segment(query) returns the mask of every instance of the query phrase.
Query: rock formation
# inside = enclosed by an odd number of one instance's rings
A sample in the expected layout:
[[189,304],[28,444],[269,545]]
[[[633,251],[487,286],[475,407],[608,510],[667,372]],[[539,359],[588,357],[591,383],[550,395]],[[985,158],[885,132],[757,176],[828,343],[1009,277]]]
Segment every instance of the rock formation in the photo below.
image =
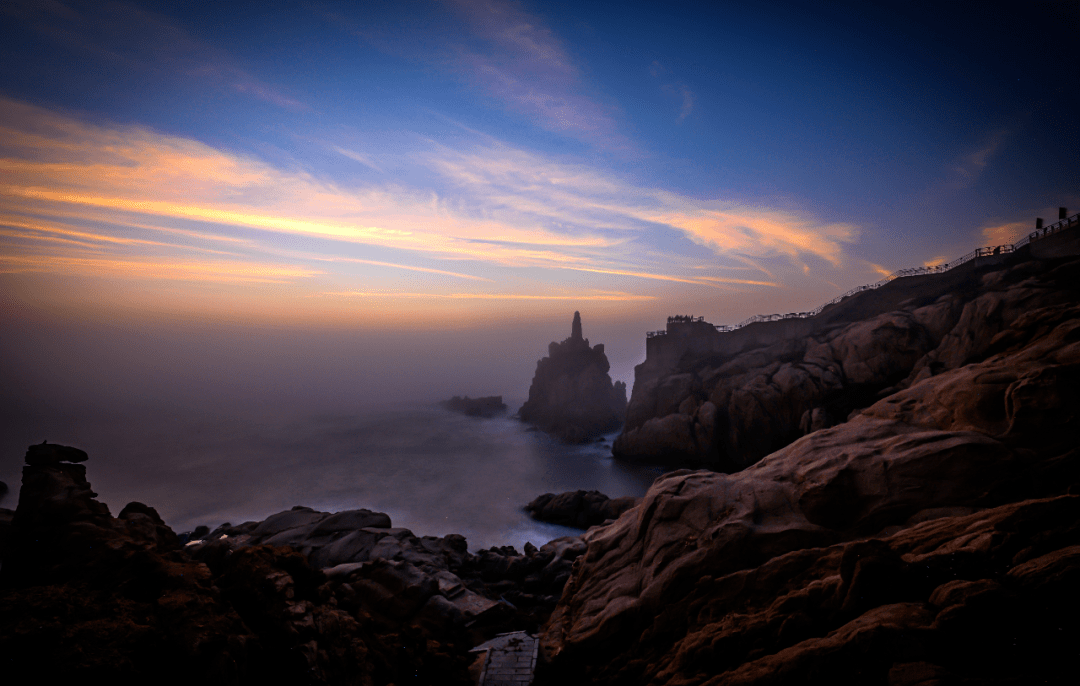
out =
[[712,352],[692,351],[672,362],[671,356],[653,355],[636,368],[636,379],[624,429],[612,447],[617,457],[732,472],[745,467],[807,433],[844,422],[851,414],[922,380],[985,358],[1008,329],[1023,325],[1019,318],[1030,311],[1060,309],[1078,301],[1074,269],[1057,260],[1023,260],[1019,253],[1012,262],[987,266],[971,263],[942,274],[897,279],[877,290],[863,292],[830,306],[815,318],[756,323],[731,333],[711,332]]
[[[766,430],[792,422],[823,402],[818,381],[831,373],[839,390],[860,383],[869,400],[838,424],[814,430],[735,474],[681,470],[659,477],[642,501],[611,524],[591,529],[583,537],[588,546],[541,638],[546,672],[539,684],[804,684],[826,679],[836,683],[941,684],[1059,683],[1073,656],[1072,638],[1080,634],[1080,343],[1080,260],[1022,261],[995,271],[970,274],[970,287],[900,305],[900,309],[840,327],[817,341],[780,341],[712,367],[706,364],[688,380],[667,380],[653,387],[709,388],[716,413],[729,417],[733,407],[756,408],[765,430],[726,419],[743,447],[762,440]],[[738,378],[748,394],[774,400],[742,404],[731,399],[741,393],[724,374]]]
[[602,344],[590,346],[588,339],[583,338],[580,315],[575,311],[571,336],[560,343],[552,342],[549,346],[549,355],[538,362],[527,400],[518,413],[521,419],[568,442],[583,442],[618,428],[622,423],[626,410],[626,386],[621,381],[613,384],[608,372],[610,367]]
[[150,506],[131,502],[114,519],[86,481],[85,452],[61,446],[41,445],[28,449],[19,503],[0,548],[0,664],[5,683],[56,683],[89,679],[115,684],[431,684],[471,684],[469,648],[505,630],[536,630],[549,614],[584,544],[577,538],[562,538],[520,553],[508,546],[469,554],[462,536],[417,537],[405,529],[393,528],[387,515],[361,509],[331,514],[300,507],[255,523],[196,530],[203,538],[177,537]]
[[443,401],[439,405],[448,410],[469,416],[490,418],[503,413],[507,410],[507,406],[502,400],[502,396],[493,396],[477,398],[455,396],[449,400]]
[[587,491],[579,490],[557,494],[547,493],[537,497],[523,508],[535,519],[561,525],[584,529],[618,518],[621,514],[638,503],[640,498],[625,496],[612,499],[597,491]]

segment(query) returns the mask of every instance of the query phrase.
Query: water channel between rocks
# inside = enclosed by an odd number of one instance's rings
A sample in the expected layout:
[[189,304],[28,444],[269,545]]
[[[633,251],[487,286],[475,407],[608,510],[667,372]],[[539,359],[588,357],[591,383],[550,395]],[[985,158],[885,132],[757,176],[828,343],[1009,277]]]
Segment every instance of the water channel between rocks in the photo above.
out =
[[417,535],[463,534],[473,550],[496,545],[512,545],[520,550],[527,540],[537,545],[578,530],[533,521],[521,507],[541,493],[593,488],[613,497],[643,494],[660,470],[617,463],[610,455],[611,434],[601,443],[564,445],[508,416],[489,419],[465,417],[432,405],[334,413],[292,418],[228,415],[185,417],[162,413],[103,417],[31,418],[3,442],[2,478],[14,487],[4,506],[14,508],[17,500],[18,470],[26,445],[44,440],[78,447],[89,452],[88,479],[114,514],[133,499],[153,506],[177,533],[205,524],[212,528],[226,521],[236,524],[302,505],[325,511],[365,508],[390,514],[394,525],[410,528]]

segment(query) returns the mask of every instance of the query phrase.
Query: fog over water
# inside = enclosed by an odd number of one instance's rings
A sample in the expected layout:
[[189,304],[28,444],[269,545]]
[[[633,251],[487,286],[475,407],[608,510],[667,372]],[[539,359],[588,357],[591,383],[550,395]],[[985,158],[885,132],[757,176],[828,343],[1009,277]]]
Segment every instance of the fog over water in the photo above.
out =
[[[473,550],[494,545],[538,544],[575,530],[532,521],[520,508],[540,493],[593,488],[612,496],[641,495],[660,471],[618,463],[610,455],[610,440],[583,446],[566,446],[510,417],[525,399],[536,362],[552,339],[566,337],[560,330],[529,342],[535,332],[495,332],[477,340],[475,333],[455,332],[432,336],[228,329],[121,328],[84,323],[65,327],[22,321],[0,342],[5,383],[0,395],[0,477],[12,490],[1,506],[15,508],[25,446],[45,440],[86,449],[89,481],[114,514],[133,499],[154,506],[175,531],[259,519],[300,504],[324,511],[364,508],[389,513],[395,526],[409,527],[418,535],[464,534]],[[510,408],[506,416],[490,419],[464,417],[438,407],[437,401],[455,394],[502,394]]]

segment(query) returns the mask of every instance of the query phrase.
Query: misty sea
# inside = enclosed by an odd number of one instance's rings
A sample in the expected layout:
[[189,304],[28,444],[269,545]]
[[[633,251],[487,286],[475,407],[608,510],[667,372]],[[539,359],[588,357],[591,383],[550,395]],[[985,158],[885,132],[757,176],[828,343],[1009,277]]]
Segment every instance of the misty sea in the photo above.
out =
[[87,476],[95,491],[115,516],[127,502],[138,501],[153,506],[178,534],[196,527],[257,520],[299,504],[327,512],[364,508],[389,514],[395,527],[407,527],[417,535],[463,534],[472,550],[498,545],[514,545],[519,551],[527,540],[535,545],[579,531],[532,520],[521,508],[540,493],[596,489],[612,497],[643,494],[661,470],[617,462],[609,453],[614,434],[587,445],[565,445],[509,416],[520,404],[509,404],[507,416],[482,419],[455,414],[434,404],[370,408],[361,411],[290,416],[287,411],[244,415],[241,411],[178,416],[161,410],[95,417],[84,414],[64,420],[26,418],[16,435],[6,437],[0,478],[12,487],[3,507],[14,508],[18,499],[19,471],[26,445],[44,440],[78,447],[88,451]]

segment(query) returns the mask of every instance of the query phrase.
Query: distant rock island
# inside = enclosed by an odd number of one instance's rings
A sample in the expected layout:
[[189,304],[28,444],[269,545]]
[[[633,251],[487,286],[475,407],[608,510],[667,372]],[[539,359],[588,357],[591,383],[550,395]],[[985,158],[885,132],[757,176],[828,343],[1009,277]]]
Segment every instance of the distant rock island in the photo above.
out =
[[493,396],[477,398],[454,396],[453,398],[441,402],[440,406],[448,410],[469,416],[490,418],[503,413],[507,410],[507,406],[502,400],[502,396]]
[[519,411],[520,419],[568,442],[584,442],[619,428],[624,420],[627,404],[625,383],[618,381],[613,383],[608,373],[610,366],[605,354],[603,344],[592,345],[583,337],[580,313],[574,312],[571,336],[560,343],[550,342],[548,357],[539,360],[529,393],[529,398]]

